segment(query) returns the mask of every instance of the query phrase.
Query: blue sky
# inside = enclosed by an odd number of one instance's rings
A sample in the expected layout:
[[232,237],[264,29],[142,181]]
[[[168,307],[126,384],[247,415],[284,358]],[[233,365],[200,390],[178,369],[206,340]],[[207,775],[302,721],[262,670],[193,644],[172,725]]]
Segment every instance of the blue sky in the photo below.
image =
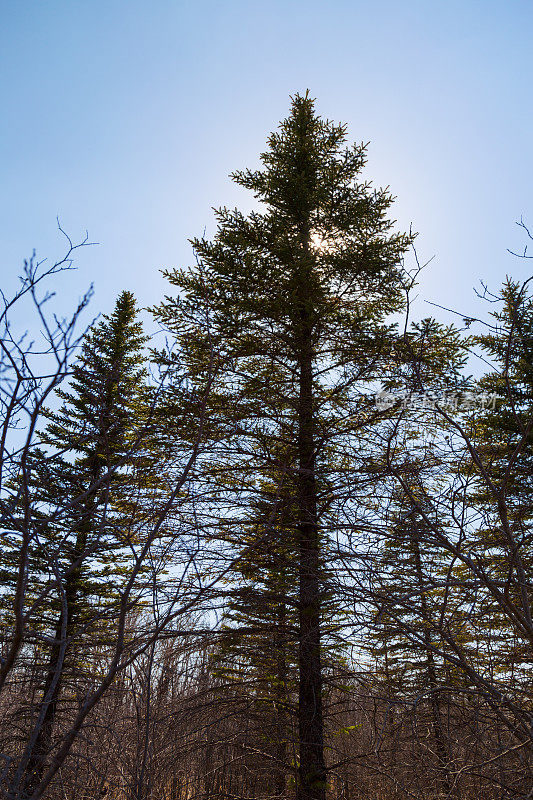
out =
[[57,257],[63,246],[56,229],[56,215],[75,240],[87,229],[98,246],[79,254],[78,271],[66,277],[60,293],[66,307],[94,280],[93,312],[109,310],[121,288],[133,289],[142,305],[156,303],[166,288],[158,269],[192,263],[188,237],[213,232],[212,205],[251,207],[250,197],[227,178],[230,170],[256,165],[267,135],[287,113],[290,94],[309,88],[322,115],[348,124],[350,139],[370,141],[367,179],[389,186],[398,199],[393,212],[402,228],[412,225],[420,233],[417,245],[421,260],[436,256],[421,282],[418,315],[432,313],[425,299],[470,312],[478,308],[471,289],[483,279],[496,288],[507,272],[525,278],[531,264],[511,258],[505,248],[521,249],[526,241],[514,223],[521,216],[533,226],[533,165],[531,96],[533,4],[516,0],[384,2],[290,0],[265,2],[230,0],[224,2],[152,0],[0,1],[0,84],[2,123],[0,127],[0,233],[2,285],[10,287],[23,259],[34,247],[40,256]]

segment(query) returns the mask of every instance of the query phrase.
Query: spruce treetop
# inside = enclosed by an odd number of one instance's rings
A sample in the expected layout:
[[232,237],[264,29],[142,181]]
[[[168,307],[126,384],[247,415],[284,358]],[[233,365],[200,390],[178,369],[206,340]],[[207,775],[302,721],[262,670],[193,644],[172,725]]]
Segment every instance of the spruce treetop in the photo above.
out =
[[83,458],[107,460],[128,448],[128,437],[135,425],[135,415],[139,408],[139,402],[145,378],[145,370],[142,353],[147,337],[143,334],[142,325],[137,319],[136,301],[132,293],[125,290],[119,295],[112,313],[104,316],[88,333],[83,342],[79,358],[72,368],[72,378],[69,389],[56,392],[63,403],[58,411],[48,413],[49,423],[42,440]]
[[189,322],[197,305],[207,303],[213,313],[208,346],[215,347],[227,366],[235,363],[234,359],[261,359],[247,364],[247,369],[267,368],[272,381],[281,364],[273,365],[272,354],[286,363],[295,360],[303,330],[309,328],[315,357],[335,368],[370,363],[390,328],[384,321],[403,304],[402,258],[413,236],[392,232],[394,221],[386,217],[393,199],[388,189],[375,189],[360,176],[366,162],[366,144],[347,145],[347,127],[319,117],[309,93],[293,97],[289,115],[268,138],[268,148],[261,156],[262,168],[233,172],[233,181],[252,191],[260,206],[248,216],[236,209],[220,208],[215,212],[218,225],[214,239],[196,238],[191,240],[199,264],[198,268],[169,270],[164,274],[180,293],[179,299],[168,297],[155,311],[157,319],[178,332],[189,359],[199,372],[206,367],[206,336],[199,326]]

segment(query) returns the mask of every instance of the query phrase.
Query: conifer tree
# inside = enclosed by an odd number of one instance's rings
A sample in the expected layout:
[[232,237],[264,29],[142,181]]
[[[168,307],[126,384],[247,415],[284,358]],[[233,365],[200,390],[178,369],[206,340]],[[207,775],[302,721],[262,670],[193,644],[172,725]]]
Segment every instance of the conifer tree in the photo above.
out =
[[[488,461],[492,478],[501,484],[505,481],[507,496],[512,499],[516,515],[526,517],[531,516],[533,503],[532,498],[533,422],[533,299],[525,287],[510,279],[504,284],[500,295],[501,309],[494,313],[495,323],[490,332],[476,339],[492,362],[494,368],[480,379],[479,386],[486,394],[487,401],[485,411],[479,418],[482,431],[482,447]],[[508,470],[510,461],[512,468]]]
[[[45,596],[44,604],[35,603],[34,615],[41,630],[52,637],[45,670],[33,741],[27,748],[22,793],[28,795],[39,782],[52,744],[52,735],[61,695],[69,674],[77,675],[93,644],[105,641],[105,619],[114,613],[120,588],[128,573],[128,549],[135,536],[135,506],[138,501],[138,471],[141,466],[148,473],[142,480],[149,481],[149,458],[142,435],[147,422],[147,391],[143,352],[146,339],[138,322],[135,300],[131,292],[123,291],[118,298],[113,312],[89,330],[82,344],[80,355],[73,367],[69,389],[56,391],[61,407],[47,412],[47,425],[41,435],[40,449],[32,457],[31,487],[33,506],[40,511],[35,521],[36,535],[31,554],[28,581],[28,601]],[[12,555],[8,541],[2,556],[7,576]]]
[[[226,498],[237,498],[236,508],[251,500],[273,464],[296,498],[296,518],[284,521],[289,541],[297,540],[297,583],[299,800],[324,800],[326,788],[322,699],[321,610],[325,595],[322,567],[325,552],[322,504],[329,493],[326,450],[359,425],[365,412],[359,391],[362,383],[376,377],[393,328],[387,317],[402,306],[402,257],[411,239],[393,232],[386,214],[392,200],[387,190],[376,190],[359,178],[367,158],[364,145],[345,147],[346,128],[318,117],[309,94],[293,98],[290,115],[270,137],[260,170],[237,172],[232,176],[239,185],[252,191],[260,206],[249,215],[224,208],[217,212],[218,228],[214,240],[193,240],[199,264],[196,269],[167,272],[170,282],[180,290],[179,301],[168,297],[156,310],[156,317],[173,329],[186,348],[191,369],[201,381],[213,345],[225,368],[214,387],[213,428],[218,424],[218,452],[211,473]],[[208,332],[190,328],[187,312],[208,297],[214,320]],[[212,525],[214,529],[236,524],[236,510]],[[222,455],[223,424],[231,431]],[[283,456],[279,457],[279,443],[285,444]]]
[[[434,499],[441,492],[449,468],[442,445],[447,441],[448,427],[440,412],[456,414],[457,400],[464,386],[463,370],[469,341],[453,326],[445,326],[429,317],[411,325],[395,346],[388,376],[384,383],[392,392],[389,396],[391,406],[384,426],[397,432],[394,437],[396,475],[392,485],[386,480],[377,504],[372,496],[368,502],[377,509],[379,530],[375,538],[376,553],[371,572],[370,596],[374,599],[378,613],[368,632],[368,649],[376,664],[378,680],[388,696],[399,700],[426,697],[429,708],[432,743],[438,759],[437,768],[439,791],[450,792],[451,783],[448,767],[448,748],[441,709],[444,685],[448,691],[453,683],[450,666],[442,656],[443,644],[439,631],[441,615],[448,604],[451,609],[455,600],[454,576],[450,574],[448,554],[435,534],[434,527],[444,523]],[[454,623],[457,641],[465,641],[465,633],[459,633],[461,618],[461,602],[456,602]],[[381,450],[387,450],[387,432],[381,437]],[[378,464],[383,456],[377,447]]]
[[[376,662],[378,678],[391,699],[419,699],[419,708],[428,707],[431,745],[437,757],[437,792],[450,793],[452,783],[448,765],[450,758],[443,705],[457,679],[449,665],[442,656],[443,643],[439,635],[440,617],[446,607],[454,604],[447,561],[423,518],[413,504],[413,495],[419,505],[425,507],[424,488],[420,484],[416,469],[412,464],[408,497],[400,489],[394,498],[388,522],[388,533],[382,542],[376,568],[378,586],[374,586],[381,608],[370,642],[370,651]],[[461,617],[459,602],[454,619],[456,640],[464,644],[465,632],[459,633]],[[425,511],[431,517],[434,513],[429,506]]]
[[507,278],[498,297],[500,307],[493,315],[495,323],[487,333],[478,337],[477,341],[492,364],[492,369],[479,380],[478,385],[485,402],[477,415],[473,435],[485,472],[483,477],[473,464],[471,471],[476,477],[472,499],[479,511],[479,527],[472,544],[479,556],[485,560],[489,557],[487,568],[499,584],[504,587],[509,606],[506,614],[501,613],[506,604],[489,602],[492,637],[499,639],[498,651],[499,671],[506,672],[511,666],[515,678],[529,683],[528,675],[531,664],[531,644],[516,618],[523,614],[528,615],[533,595],[529,576],[533,567],[533,299],[526,285]]
[[[285,486],[282,476],[272,471],[271,479],[262,481],[257,490],[257,498],[249,503],[249,524],[231,531],[234,546],[243,551],[232,572],[223,626],[218,645],[211,654],[211,664],[215,674],[242,695],[257,721],[257,735],[272,766],[269,784],[277,796],[284,798],[294,781],[294,723],[297,718],[298,676],[297,652],[298,630],[298,541],[296,536],[298,507],[292,482]],[[340,667],[344,667],[344,649],[335,635],[342,624],[343,615],[339,604],[323,590],[327,581],[326,554],[321,551],[322,598],[321,603],[321,647],[322,669],[329,685]],[[284,460],[280,447],[279,460]],[[324,691],[326,702],[329,693]]]
[[236,548],[245,546],[244,553],[232,572],[223,626],[218,645],[211,653],[211,664],[214,674],[245,697],[247,704],[257,719],[257,738],[262,743],[272,767],[270,785],[276,797],[286,797],[288,775],[292,773],[291,748],[297,686],[296,634],[297,629],[297,542],[287,523],[291,514],[294,519],[294,498],[279,497],[279,482],[264,481],[257,501],[251,504],[249,525],[234,532],[239,541],[233,543]]

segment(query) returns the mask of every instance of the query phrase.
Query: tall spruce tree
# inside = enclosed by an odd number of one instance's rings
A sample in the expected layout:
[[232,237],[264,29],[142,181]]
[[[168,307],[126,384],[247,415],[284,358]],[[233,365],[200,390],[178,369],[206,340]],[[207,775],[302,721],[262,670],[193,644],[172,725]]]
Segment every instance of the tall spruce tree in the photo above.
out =
[[[44,651],[44,674],[34,731],[22,762],[18,782],[22,796],[29,796],[40,780],[53,745],[53,732],[61,696],[67,681],[73,678],[75,687],[92,646],[105,642],[105,620],[115,613],[121,585],[128,573],[129,548],[135,536],[135,508],[138,498],[138,471],[141,465],[146,472],[149,460],[142,434],[147,421],[147,389],[143,352],[145,342],[133,295],[126,290],[119,295],[112,315],[106,316],[88,332],[73,370],[69,389],[56,392],[61,402],[59,410],[47,412],[47,425],[41,435],[40,449],[32,457],[30,486],[33,507],[38,510],[34,524],[36,533],[30,557],[28,580],[28,604],[45,590],[45,603],[34,606],[32,623],[53,639],[47,657]],[[9,581],[9,565],[17,549],[6,541],[3,553],[5,574]]]
[[[394,330],[387,319],[402,306],[402,258],[411,238],[391,232],[392,224],[385,216],[392,200],[387,190],[376,190],[359,178],[367,158],[364,145],[346,146],[346,127],[320,118],[308,93],[293,98],[290,115],[268,139],[268,150],[261,155],[262,169],[237,172],[232,177],[239,185],[252,191],[260,206],[248,216],[225,207],[217,211],[218,227],[214,240],[193,239],[199,267],[167,272],[167,277],[180,293],[179,299],[168,298],[155,310],[157,318],[173,329],[185,348],[191,369],[201,381],[214,348],[224,367],[213,391],[212,424],[218,443],[211,470],[229,507],[211,526],[222,533],[239,524],[239,510],[253,502],[258,486],[274,472],[283,477],[284,492],[295,497],[296,513],[276,521],[286,529],[289,546],[296,542],[297,600],[299,800],[325,800],[326,790],[322,697],[321,610],[327,594],[324,573],[327,534],[324,511],[331,508],[331,482],[336,471],[347,467],[339,453],[336,466],[328,466],[332,452],[372,414],[368,403],[361,399],[360,387],[378,375]],[[188,325],[189,313],[208,297],[214,320],[208,331]],[[263,546],[259,536],[253,545],[259,550]],[[223,449],[224,424],[229,432]],[[242,512],[240,522],[250,518]]]

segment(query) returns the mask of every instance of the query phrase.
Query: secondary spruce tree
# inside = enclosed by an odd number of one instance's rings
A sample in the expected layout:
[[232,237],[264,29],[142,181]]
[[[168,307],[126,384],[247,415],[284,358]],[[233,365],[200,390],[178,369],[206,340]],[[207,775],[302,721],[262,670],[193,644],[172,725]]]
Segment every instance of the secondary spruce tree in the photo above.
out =
[[[147,421],[147,394],[143,349],[145,342],[133,295],[125,290],[118,298],[112,315],[106,316],[88,332],[73,370],[69,388],[57,392],[61,402],[59,410],[47,412],[48,423],[41,436],[41,447],[32,460],[31,490],[33,506],[40,510],[35,520],[36,544],[32,549],[28,579],[28,604],[44,590],[48,599],[44,606],[37,604],[33,623],[53,640],[47,656],[43,651],[43,678],[33,728],[13,788],[14,796],[29,796],[39,783],[53,745],[53,734],[62,694],[68,684],[75,695],[80,688],[79,681],[90,660],[91,649],[105,642],[106,618],[113,614],[119,599],[120,585],[128,576],[128,550],[135,535],[135,505],[138,499],[139,466],[149,474],[143,431]],[[9,553],[4,550],[4,562],[9,565]]]
[[485,472],[484,478],[476,467],[472,470],[477,477],[472,499],[479,509],[480,524],[473,545],[484,560],[490,552],[490,561],[486,567],[495,580],[505,587],[505,603],[493,603],[489,617],[495,629],[500,623],[499,645],[496,649],[497,671],[505,675],[512,666],[513,679],[531,688],[531,636],[526,633],[530,616],[531,594],[529,577],[533,564],[533,301],[528,285],[507,278],[498,296],[498,310],[493,313],[494,322],[489,331],[476,339],[493,367],[479,381],[480,396],[485,397],[485,408],[477,414],[473,435]]
[[[400,489],[393,499],[387,526],[387,534],[382,542],[377,560],[376,581],[378,585],[373,588],[380,605],[378,620],[372,631],[370,652],[376,660],[378,681],[386,697],[404,700],[416,697],[426,699],[429,714],[427,735],[418,754],[419,758],[433,753],[436,757],[436,764],[428,764],[427,777],[430,781],[433,767],[437,784],[436,792],[450,793],[451,781],[448,767],[449,759],[449,745],[446,735],[444,704],[448,699],[453,686],[452,671],[439,654],[444,647],[438,635],[439,619],[446,602],[452,604],[453,587],[447,594],[443,588],[447,577],[447,564],[425,521],[413,505],[413,498],[424,509],[424,490],[416,464],[410,466],[408,497]],[[430,519],[436,513],[430,508],[425,509]],[[424,702],[420,702],[418,713],[423,713]]]
[[[346,128],[319,117],[308,93],[293,98],[290,114],[270,136],[260,170],[236,172],[232,179],[255,195],[259,207],[248,215],[222,207],[217,213],[218,227],[214,240],[193,239],[198,262],[197,268],[167,272],[168,279],[180,291],[177,300],[169,297],[155,310],[157,318],[175,331],[199,383],[204,379],[214,351],[222,367],[212,392],[211,431],[218,445],[208,472],[228,510],[210,522],[213,532],[227,542],[227,531],[249,521],[245,506],[253,504],[263,480],[280,481],[279,496],[295,496],[296,514],[285,516],[274,502],[270,522],[286,527],[288,543],[296,542],[298,706],[298,800],[324,800],[326,792],[327,772],[324,754],[323,673],[321,654],[321,609],[327,595],[325,554],[327,550],[326,514],[331,525],[332,484],[348,468],[342,456],[342,442],[372,415],[372,407],[361,398],[361,384],[376,378],[389,351],[393,327],[388,320],[402,305],[402,258],[411,238],[394,232],[386,215],[392,199],[387,190],[376,190],[360,178],[367,156],[365,145],[346,146]],[[207,301],[212,311],[212,325],[203,330],[189,324],[190,311]],[[261,537],[256,537],[254,548],[262,548]],[[243,557],[251,551],[243,544]]]
[[[228,694],[231,689],[252,714],[256,729],[251,738],[255,762],[259,751],[265,751],[268,787],[275,797],[286,797],[288,780],[292,778],[291,747],[295,696],[297,692],[297,653],[295,648],[297,619],[298,568],[295,509],[294,498],[280,494],[280,475],[277,480],[262,481],[257,502],[252,502],[249,509],[250,523],[229,532],[234,549],[246,549],[232,571],[222,629],[217,645],[211,653],[211,668]],[[254,775],[255,786],[258,776]]]

